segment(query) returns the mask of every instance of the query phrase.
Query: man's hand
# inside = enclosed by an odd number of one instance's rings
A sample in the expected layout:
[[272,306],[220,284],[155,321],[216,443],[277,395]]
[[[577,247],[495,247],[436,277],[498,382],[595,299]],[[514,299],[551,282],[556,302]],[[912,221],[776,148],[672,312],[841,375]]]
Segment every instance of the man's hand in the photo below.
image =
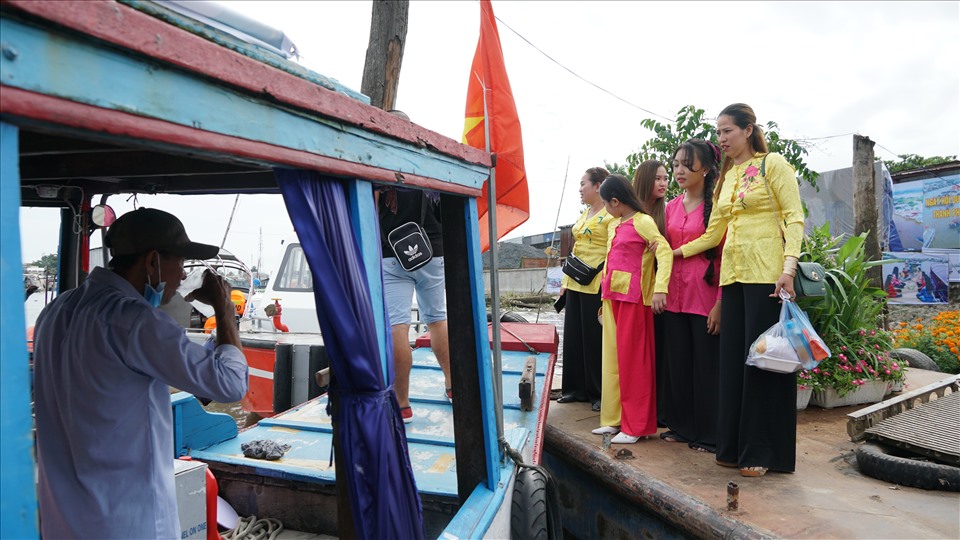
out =
[[217,320],[217,345],[230,344],[240,349],[241,345],[236,320],[236,309],[230,297],[231,288],[222,275],[213,273],[209,270],[205,270],[201,287],[184,297],[188,302],[194,299],[212,306]]
[[188,294],[184,299],[188,302],[196,300],[213,307],[219,320],[221,315],[220,310],[225,307],[231,312],[235,312],[230,296],[230,287],[222,276],[214,273],[209,270],[205,270],[202,283],[200,288]]

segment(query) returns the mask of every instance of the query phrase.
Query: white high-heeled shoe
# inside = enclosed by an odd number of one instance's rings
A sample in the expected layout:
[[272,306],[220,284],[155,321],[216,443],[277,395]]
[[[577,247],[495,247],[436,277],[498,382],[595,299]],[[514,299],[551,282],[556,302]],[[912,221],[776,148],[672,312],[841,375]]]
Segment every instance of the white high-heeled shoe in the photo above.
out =
[[637,442],[641,437],[637,437],[631,436],[623,432],[620,432],[610,441],[614,444],[632,444]]
[[616,426],[602,426],[591,431],[594,434],[601,435],[609,433],[612,434],[616,434],[620,433],[620,427]]

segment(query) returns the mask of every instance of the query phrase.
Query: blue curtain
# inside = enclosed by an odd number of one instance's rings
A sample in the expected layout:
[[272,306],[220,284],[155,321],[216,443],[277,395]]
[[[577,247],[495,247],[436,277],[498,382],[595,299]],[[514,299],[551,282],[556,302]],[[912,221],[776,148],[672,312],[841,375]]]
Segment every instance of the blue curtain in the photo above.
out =
[[[311,171],[276,169],[275,174],[289,214],[314,277],[314,292],[319,322],[332,373],[330,394],[339,399],[339,411],[333,418],[339,433],[345,476],[336,480],[347,484],[357,538],[422,538],[422,508],[413,477],[404,429],[392,383],[392,349],[387,347],[387,385],[382,374],[377,334],[364,265],[353,233],[343,182]],[[384,342],[392,343],[388,325]]]

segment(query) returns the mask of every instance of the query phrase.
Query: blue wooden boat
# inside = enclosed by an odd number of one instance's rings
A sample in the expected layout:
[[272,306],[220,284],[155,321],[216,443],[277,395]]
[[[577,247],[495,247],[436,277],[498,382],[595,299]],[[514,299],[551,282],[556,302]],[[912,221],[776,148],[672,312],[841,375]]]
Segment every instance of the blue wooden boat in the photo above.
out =
[[[387,373],[387,329],[382,307],[380,252],[373,197],[374,184],[396,184],[440,192],[444,216],[444,245],[447,263],[447,300],[455,402],[445,404],[428,348],[417,349],[413,394],[418,417],[407,431],[415,477],[424,506],[424,532],[449,538],[502,537],[509,534],[515,483],[544,482],[536,468],[520,468],[520,461],[534,463],[539,455],[557,339],[554,328],[528,324],[512,331],[522,338],[533,331],[541,354],[533,355],[518,341],[521,352],[504,351],[490,346],[481,267],[476,199],[490,174],[491,154],[466,146],[368,105],[366,97],[284,58],[284,40],[276,48],[249,41],[159,3],[135,1],[35,2],[14,0],[0,3],[0,225],[2,348],[0,443],[3,451],[0,537],[34,538],[38,536],[29,380],[20,271],[20,243],[32,240],[19,229],[20,206],[60,209],[59,291],[75,288],[88,268],[89,239],[95,229],[89,209],[119,194],[162,193],[187,195],[279,192],[275,170],[309,171],[322,181],[342,184],[351,227],[365,271],[383,373]],[[337,426],[324,422],[324,395],[239,434],[230,418],[206,413],[191,396],[176,396],[177,454],[204,460],[221,476],[225,498],[243,512],[284,515],[306,531],[353,536],[356,512],[340,482],[353,464],[329,460]],[[240,443],[258,436],[290,442],[290,453],[277,462],[251,462],[237,456]],[[525,520],[530,506],[525,498],[518,506]],[[545,522],[544,510],[533,517]]]
[[[174,397],[177,453],[208,463],[217,480],[220,494],[240,515],[271,516],[293,530],[318,532],[336,530],[336,476],[332,460],[332,427],[325,394],[238,432],[234,419],[224,414],[205,412],[193,396],[182,392]],[[513,499],[515,464],[509,460],[501,462],[501,488],[487,497],[475,492],[465,505],[458,503],[456,446],[453,407],[442,394],[444,380],[429,346],[414,349],[409,398],[416,415],[406,431],[415,478],[423,503],[425,536],[449,538],[508,537],[511,531],[508,508]],[[506,329],[518,337],[509,336],[503,343],[503,388],[517,389],[531,360],[538,389],[549,388],[558,342],[554,326],[506,322]],[[517,391],[504,395],[503,414],[505,438],[511,447],[519,450],[525,463],[539,463],[550,392],[539,392],[527,411]],[[291,448],[280,460],[269,461],[244,457],[241,445],[258,440],[270,440]],[[539,350],[535,355],[526,350],[527,345]]]

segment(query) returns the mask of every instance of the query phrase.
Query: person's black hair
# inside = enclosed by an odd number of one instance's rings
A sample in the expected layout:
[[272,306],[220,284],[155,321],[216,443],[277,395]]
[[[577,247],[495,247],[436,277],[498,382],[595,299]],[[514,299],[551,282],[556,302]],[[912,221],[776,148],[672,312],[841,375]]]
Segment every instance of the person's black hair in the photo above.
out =
[[600,167],[593,167],[586,170],[585,173],[592,184],[596,186],[603,182],[605,178],[609,176],[610,173],[604,168]]
[[645,213],[637,195],[629,181],[625,177],[615,174],[609,176],[601,183],[599,192],[602,200],[606,202],[616,199],[621,203],[626,205],[635,211]]
[[[700,161],[701,167],[707,168],[707,173],[704,178],[703,192],[704,210],[703,222],[704,228],[708,226],[714,203],[714,193],[716,182],[720,173],[720,161],[721,151],[712,143],[699,139],[691,139],[680,145],[673,154],[673,159],[677,161],[677,155],[682,153],[682,157],[679,161],[690,171],[699,172],[694,167],[696,161]],[[711,248],[703,252],[709,263],[702,278],[711,286],[715,285],[715,268],[713,262],[716,256],[716,248]]]
[[125,255],[120,255],[111,257],[107,265],[107,268],[117,273],[124,273],[134,266],[143,254],[127,254]]
[[661,167],[666,168],[662,163],[656,160],[646,160],[638,166],[634,173],[633,182],[633,188],[642,204],[645,206],[644,211],[653,218],[661,234],[666,235],[665,212],[665,197],[658,198],[646,207],[652,198],[656,182],[656,176],[658,171]]
[[[768,153],[768,149],[763,130],[757,123],[757,118],[755,113],[749,105],[741,103],[734,103],[724,108],[717,117],[729,116],[735,125],[741,129],[745,130],[752,125],[753,129],[748,141],[752,153]],[[722,187],[726,174],[734,166],[733,159],[729,156],[724,156],[720,172],[719,184],[717,187],[717,196],[719,196],[719,188]]]
[[[119,255],[111,257],[107,264],[107,268],[117,273],[123,274],[135,265],[138,261],[138,260],[149,252],[141,252],[143,253]],[[174,255],[167,251],[161,250],[158,252],[161,258],[167,258]]]

